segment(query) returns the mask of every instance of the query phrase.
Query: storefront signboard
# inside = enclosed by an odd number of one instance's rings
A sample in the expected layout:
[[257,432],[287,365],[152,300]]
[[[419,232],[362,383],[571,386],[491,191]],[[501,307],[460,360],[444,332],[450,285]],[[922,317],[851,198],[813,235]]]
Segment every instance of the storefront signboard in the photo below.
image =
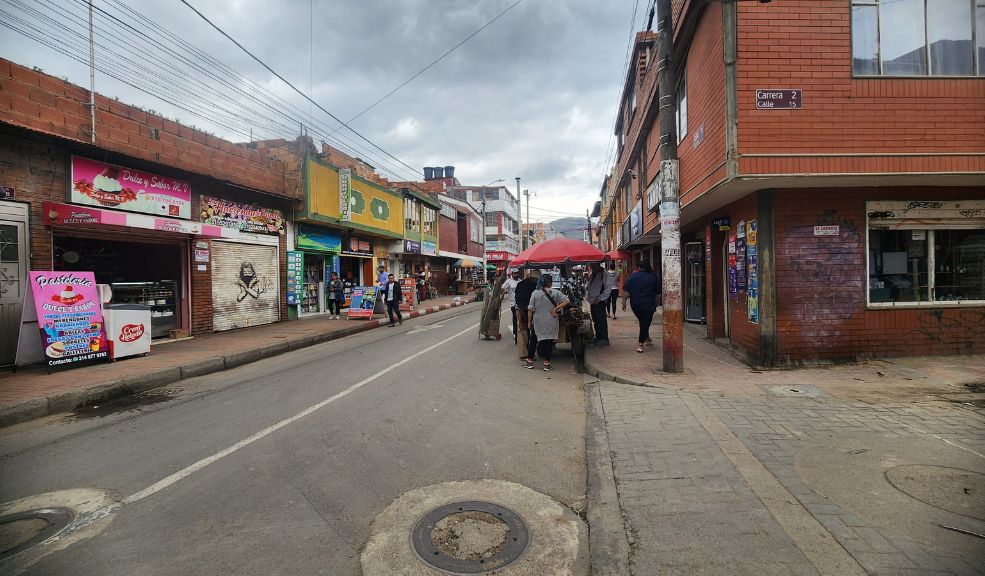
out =
[[351,169],[343,168],[338,170],[339,178],[339,192],[340,220],[347,221],[351,220],[351,203],[352,199],[351,178]]
[[373,246],[373,242],[370,240],[353,236],[348,236],[342,245],[341,250],[342,255],[369,257],[373,257],[374,253]]
[[630,215],[630,241],[637,239],[642,233],[642,206],[641,201],[638,201]]
[[100,225],[137,228],[220,238],[237,238],[241,235],[238,230],[190,221],[170,219],[138,214],[131,214],[95,208],[48,202],[43,202],[44,225],[70,227]]
[[350,305],[348,312],[347,317],[351,319],[356,318],[362,318],[369,319],[373,316],[377,294],[377,287],[373,286],[362,286],[353,288]]
[[[40,335],[40,342],[32,338],[21,338],[20,346],[40,346],[46,364],[50,367],[108,358],[107,340],[101,305],[93,272],[72,272],[50,271],[46,272],[28,272],[31,290],[27,292],[22,312],[22,323],[35,321]],[[23,357],[19,350],[18,357]]]
[[191,218],[191,187],[187,181],[73,156],[70,201],[75,203],[184,219]]
[[297,305],[303,288],[303,253],[299,251],[287,251],[287,270],[286,283],[287,281],[286,296],[288,305]]
[[406,277],[400,279],[402,298],[399,308],[402,311],[411,311],[416,307],[417,299],[417,285],[416,278],[412,277]]
[[404,253],[417,254],[421,253],[421,244],[420,242],[404,239]]
[[747,298],[748,320],[754,323],[758,323],[759,314],[758,299],[758,243],[757,220],[752,220],[747,223],[746,242],[747,240],[747,253],[748,283]]
[[295,245],[300,250],[306,250],[337,253],[341,251],[342,243],[341,232],[322,228],[318,228],[302,225],[297,225],[297,237]]
[[233,202],[218,198],[202,196],[200,200],[201,222],[228,228],[233,228],[244,232],[260,234],[285,234],[285,220],[281,211],[272,209]]
[[729,294],[733,297],[737,295],[736,262],[736,237],[735,233],[729,234],[728,243],[727,270],[728,276],[727,281]]
[[210,259],[210,251],[207,249],[203,249],[195,248],[194,251],[194,258],[195,262],[203,262],[207,263]]
[[2,186],[0,189],[0,199],[13,199],[16,194],[16,190],[14,187]]
[[487,251],[486,254],[487,260],[492,261],[502,261],[509,260],[511,255],[507,252],[503,251]]
[[727,231],[731,229],[731,224],[730,217],[726,216],[713,220],[711,226],[719,231]]
[[840,225],[822,225],[820,226],[814,226],[813,231],[813,236],[817,237],[824,236],[840,236]]
[[421,254],[431,256],[437,256],[438,252],[438,246],[436,242],[426,241],[421,242]]
[[743,221],[739,221],[737,227],[735,253],[735,261],[736,287],[739,292],[747,290],[746,249],[747,242],[746,235],[746,223]]

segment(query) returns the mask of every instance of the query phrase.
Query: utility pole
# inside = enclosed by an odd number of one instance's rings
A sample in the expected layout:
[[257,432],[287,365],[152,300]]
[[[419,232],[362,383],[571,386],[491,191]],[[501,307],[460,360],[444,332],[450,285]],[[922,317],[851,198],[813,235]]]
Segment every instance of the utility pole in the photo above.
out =
[[90,67],[90,98],[89,105],[91,112],[91,143],[95,144],[96,140],[96,113],[95,90],[95,68],[94,45],[93,37],[94,33],[93,24],[93,6],[91,0],[88,3],[88,21],[89,43]]
[[487,254],[486,245],[487,241],[486,234],[486,220],[485,216],[486,212],[486,191],[484,187],[482,190],[482,201],[481,208],[482,228],[483,253],[482,268],[482,280],[485,284],[487,277]]
[[659,179],[660,185],[660,210],[662,265],[662,280],[663,372],[684,373],[683,348],[683,329],[681,265],[680,214],[676,118],[676,95],[677,81],[673,59],[674,34],[672,0],[656,0],[658,23],[658,51],[659,121],[660,132],[659,151],[661,163]]
[[[520,198],[520,177],[515,177],[516,183],[516,195],[518,202],[518,213],[516,214],[517,218],[521,223],[520,251],[526,250],[526,243],[525,236],[522,225],[522,202]],[[528,206],[528,212],[529,210],[529,204]]]

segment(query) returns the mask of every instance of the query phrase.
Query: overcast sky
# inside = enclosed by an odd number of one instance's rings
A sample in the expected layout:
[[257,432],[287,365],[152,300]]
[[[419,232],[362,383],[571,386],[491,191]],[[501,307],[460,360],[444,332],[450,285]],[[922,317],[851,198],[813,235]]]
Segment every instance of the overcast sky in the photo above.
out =
[[[622,78],[632,15],[637,7],[635,31],[644,26],[646,2],[634,0],[524,0],[468,42],[350,125],[387,152],[414,168],[453,165],[462,184],[479,185],[501,178],[514,190],[516,176],[521,176],[521,189],[531,190],[531,220],[550,220],[570,214],[579,216],[597,200]],[[271,67],[330,112],[347,121],[517,1],[508,0],[188,0],[194,6]],[[158,71],[156,60],[179,62],[150,31],[148,21],[161,26],[315,116],[325,134],[338,124],[304,101],[177,0],[95,0],[95,6],[133,23],[128,33],[96,11],[97,42],[131,54],[136,62]],[[0,0],[0,9],[45,29],[45,37],[86,61],[86,6],[82,0]],[[90,79],[87,66],[8,29],[0,27],[0,55],[87,87]],[[150,109],[238,142],[249,138],[167,104],[157,98],[97,72],[96,91]],[[154,84],[135,78],[134,83],[155,93],[169,90],[192,108],[220,100],[168,77],[165,71]],[[334,135],[358,145],[357,155],[408,180],[413,174],[343,129]],[[97,57],[128,79],[127,64],[97,48]],[[216,85],[201,74],[179,71],[182,80]],[[223,106],[246,120],[254,115],[232,103]],[[270,136],[257,122],[256,136]],[[124,6],[132,8],[142,19],[126,13]],[[137,53],[127,45],[139,45],[145,52]]]

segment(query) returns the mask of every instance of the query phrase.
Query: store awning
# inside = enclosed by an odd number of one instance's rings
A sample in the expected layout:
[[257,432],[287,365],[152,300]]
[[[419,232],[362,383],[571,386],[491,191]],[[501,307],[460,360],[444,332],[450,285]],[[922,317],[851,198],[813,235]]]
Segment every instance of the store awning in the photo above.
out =
[[479,265],[477,261],[473,259],[469,258],[465,258],[458,260],[455,264],[456,267],[467,268],[474,268]]
[[191,221],[160,217],[148,215],[105,210],[91,207],[48,202],[43,202],[44,225],[70,227],[113,226],[145,229],[215,238],[240,238],[239,229],[228,228]]

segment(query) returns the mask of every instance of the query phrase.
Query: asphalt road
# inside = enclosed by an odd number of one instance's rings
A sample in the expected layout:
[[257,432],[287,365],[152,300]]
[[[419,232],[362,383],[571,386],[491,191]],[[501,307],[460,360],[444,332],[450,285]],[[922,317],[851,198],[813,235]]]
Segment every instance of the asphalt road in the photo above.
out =
[[88,488],[106,489],[121,506],[110,508],[107,522],[61,550],[54,549],[26,568],[25,574],[175,575],[202,574],[360,574],[360,553],[375,518],[403,493],[442,482],[493,478],[522,484],[577,511],[585,508],[585,411],[581,377],[562,353],[552,374],[520,369],[507,329],[501,342],[478,340],[478,312],[453,310],[405,322],[401,328],[383,328],[154,391],[139,404],[107,406],[0,430],[0,501],[7,502],[43,493]]

